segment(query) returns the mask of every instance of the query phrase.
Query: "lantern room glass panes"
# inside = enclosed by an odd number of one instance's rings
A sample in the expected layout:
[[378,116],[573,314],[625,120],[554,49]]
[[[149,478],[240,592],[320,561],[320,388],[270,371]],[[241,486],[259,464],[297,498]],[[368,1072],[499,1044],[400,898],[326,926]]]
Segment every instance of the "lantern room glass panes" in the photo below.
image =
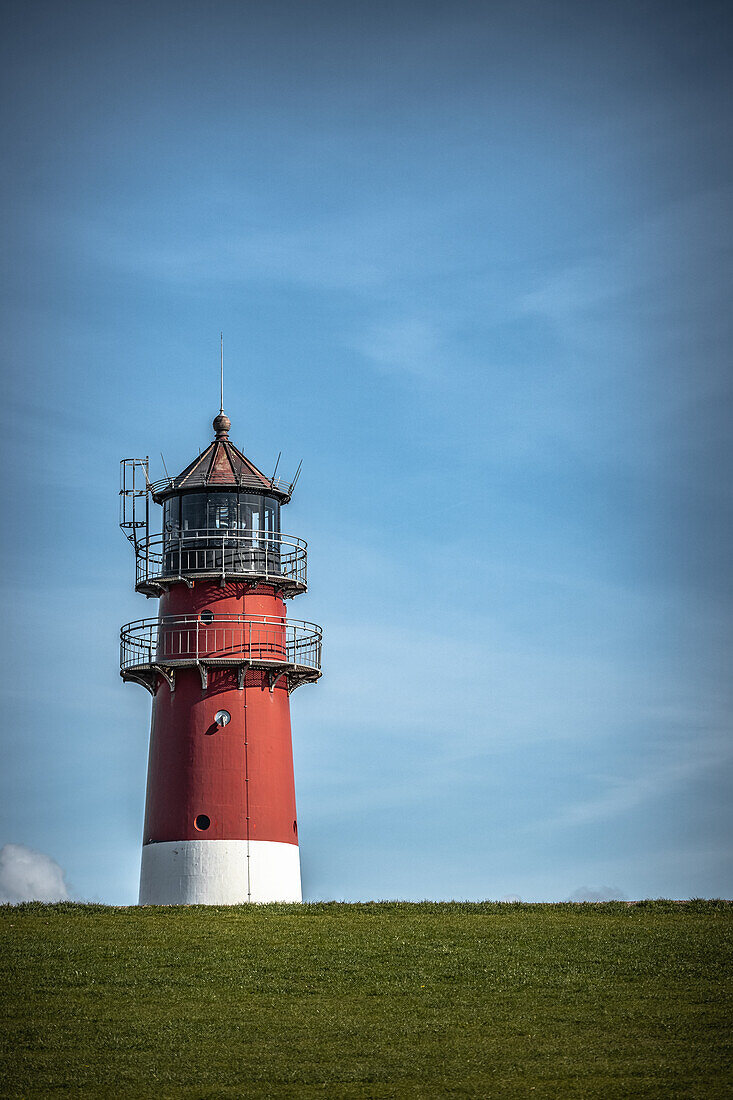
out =
[[243,494],[212,492],[185,494],[166,500],[164,506],[164,531],[173,532],[179,527],[184,532],[204,532],[226,530],[248,531],[255,535],[260,534],[273,535],[280,532],[280,504],[275,498]]
[[260,504],[261,498],[250,496],[240,498],[239,509],[239,530],[249,534],[253,540],[257,540],[260,532],[260,518],[261,508]]
[[207,522],[206,526],[209,531],[231,530],[237,530],[237,517],[238,511],[236,494],[210,494],[207,503]]
[[227,572],[280,573],[280,503],[273,497],[247,493],[234,493],[230,491],[181,493],[165,500],[163,512],[165,567],[167,573],[216,572],[223,569]]
[[166,535],[173,534],[177,537],[180,527],[180,496],[175,496],[164,501],[164,531]]
[[202,493],[184,494],[181,501],[181,526],[183,533],[205,531],[207,527],[207,495]]
[[266,536],[272,536],[279,533],[279,507],[276,502],[269,498],[263,498],[263,510],[264,532]]

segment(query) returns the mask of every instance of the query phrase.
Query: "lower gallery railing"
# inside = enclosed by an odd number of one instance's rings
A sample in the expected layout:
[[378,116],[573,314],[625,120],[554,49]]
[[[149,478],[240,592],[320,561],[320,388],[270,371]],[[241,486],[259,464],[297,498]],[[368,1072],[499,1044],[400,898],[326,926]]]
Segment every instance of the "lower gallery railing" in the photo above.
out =
[[312,623],[275,617],[220,616],[207,621],[193,616],[168,616],[158,619],[138,620],[121,627],[120,667],[122,671],[156,665],[175,665],[195,664],[202,661],[227,663],[248,662],[265,665],[284,664],[319,670],[321,666],[322,631],[320,627]]

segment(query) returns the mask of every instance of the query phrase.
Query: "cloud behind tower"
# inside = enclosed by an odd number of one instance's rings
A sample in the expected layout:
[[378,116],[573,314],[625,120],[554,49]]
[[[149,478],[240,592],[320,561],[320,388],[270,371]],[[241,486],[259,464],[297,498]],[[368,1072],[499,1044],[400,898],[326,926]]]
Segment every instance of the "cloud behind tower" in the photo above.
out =
[[36,851],[23,845],[9,843],[0,848],[0,904],[15,904],[28,901],[55,902],[69,899],[69,893],[63,870],[56,861],[46,854]]

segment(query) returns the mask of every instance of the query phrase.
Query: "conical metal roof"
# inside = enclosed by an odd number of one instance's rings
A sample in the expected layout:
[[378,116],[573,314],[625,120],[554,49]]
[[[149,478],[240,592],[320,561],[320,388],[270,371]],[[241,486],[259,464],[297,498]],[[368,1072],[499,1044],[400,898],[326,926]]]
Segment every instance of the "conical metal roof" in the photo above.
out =
[[231,488],[246,492],[268,493],[277,497],[284,502],[290,498],[291,486],[280,479],[268,477],[247,458],[228,438],[230,419],[221,411],[213,421],[216,437],[205,450],[178,475],[155,483],[153,490],[154,499],[159,502],[175,492],[191,489],[220,488]]

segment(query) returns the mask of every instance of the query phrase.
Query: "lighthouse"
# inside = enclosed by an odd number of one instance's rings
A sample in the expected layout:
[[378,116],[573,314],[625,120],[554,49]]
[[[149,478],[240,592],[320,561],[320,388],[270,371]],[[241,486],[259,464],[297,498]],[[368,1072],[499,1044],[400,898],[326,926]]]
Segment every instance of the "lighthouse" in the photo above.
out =
[[[229,439],[231,424],[222,407],[213,422],[215,437],[179,475],[150,482],[148,458],[121,460],[120,524],[136,552],[136,591],[158,601],[158,615],[126,624],[121,630],[121,678],[144,686],[153,696],[139,898],[140,904],[227,904],[302,901],[289,700],[294,689],[321,677],[321,627],[287,617],[285,601],[307,591],[307,545],[302,539],[281,533],[281,508],[290,501],[295,484],[261,472]],[[151,521],[157,505],[162,508],[161,527]]]

